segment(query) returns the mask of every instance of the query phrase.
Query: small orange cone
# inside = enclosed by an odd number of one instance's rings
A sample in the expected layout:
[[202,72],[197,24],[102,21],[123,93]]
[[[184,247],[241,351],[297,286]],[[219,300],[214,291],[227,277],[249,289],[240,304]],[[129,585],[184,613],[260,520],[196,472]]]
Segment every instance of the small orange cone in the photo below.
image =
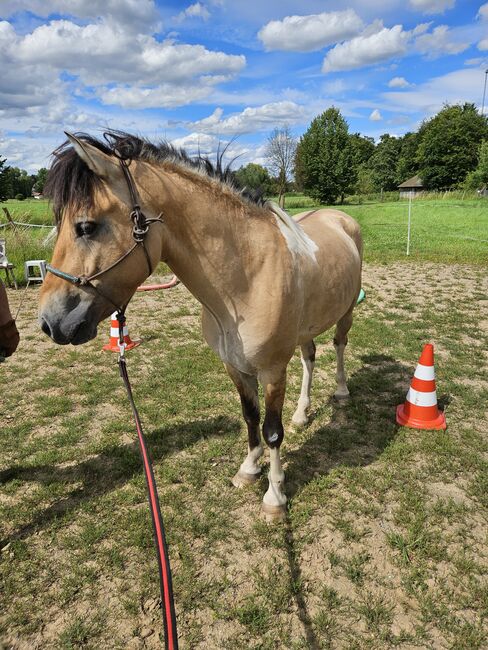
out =
[[[103,346],[103,350],[115,352],[119,352],[119,324],[117,318],[117,312],[114,312],[111,316],[110,338],[109,343]],[[123,330],[123,334],[125,349],[127,351],[141,344],[140,340],[132,341],[130,338],[127,324],[124,324]]]
[[425,344],[413,377],[410,388],[407,394],[405,403],[398,406],[396,412],[396,422],[403,426],[420,429],[446,429],[446,422],[444,414],[438,410],[436,391],[434,365],[434,349],[432,344]]

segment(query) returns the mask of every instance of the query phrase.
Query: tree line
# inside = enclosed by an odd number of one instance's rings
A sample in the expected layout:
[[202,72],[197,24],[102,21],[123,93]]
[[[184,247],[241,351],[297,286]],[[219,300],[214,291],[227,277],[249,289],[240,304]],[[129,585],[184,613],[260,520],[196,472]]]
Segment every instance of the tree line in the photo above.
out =
[[[331,204],[343,200],[348,194],[365,194],[394,190],[407,179],[419,174],[426,190],[476,189],[488,186],[488,118],[479,113],[474,104],[466,103],[446,106],[430,119],[424,121],[416,132],[409,132],[399,137],[384,133],[376,144],[373,138],[349,131],[349,126],[338,108],[331,107],[313,119],[306,132],[298,139],[294,137],[289,126],[274,129],[268,138],[265,150],[266,167],[256,163],[250,163],[234,172],[237,185],[269,195],[278,195],[279,203],[283,205],[285,192],[291,189],[305,193],[320,203]],[[48,171],[42,167],[37,174],[29,174],[24,170],[6,165],[6,160],[0,157],[0,201],[12,198],[23,199],[31,196],[33,190],[42,193]]]
[[[289,127],[277,129],[269,136],[265,156],[269,170],[254,162],[238,169],[235,176],[239,184],[254,189],[262,188],[265,193],[276,193],[281,198],[287,188],[303,192],[321,203],[329,204],[341,201],[349,194],[365,194],[394,190],[403,182],[416,175],[420,176],[426,190],[443,190],[460,188],[477,189],[488,185],[488,118],[479,113],[474,104],[467,103],[446,106],[430,119],[424,121],[416,132],[409,132],[399,137],[384,133],[376,144],[373,138],[350,132],[348,124],[337,108],[331,107],[314,119],[299,140],[293,137]],[[286,147],[288,160],[293,149],[292,164],[282,165],[282,147]]]
[[31,196],[33,190],[42,194],[48,171],[46,168],[42,168],[35,174],[29,174],[24,170],[17,167],[6,166],[6,159],[0,156],[0,202],[9,199],[17,199],[22,200]]

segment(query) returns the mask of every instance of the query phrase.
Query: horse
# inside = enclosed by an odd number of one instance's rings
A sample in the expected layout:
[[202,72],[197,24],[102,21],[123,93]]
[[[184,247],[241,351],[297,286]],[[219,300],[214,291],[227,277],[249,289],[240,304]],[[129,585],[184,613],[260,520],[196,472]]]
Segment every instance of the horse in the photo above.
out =
[[270,464],[268,482],[261,509],[266,520],[282,519],[286,512],[285,477],[279,453],[284,436],[282,419],[287,366],[299,345],[303,369],[301,393],[291,422],[300,427],[307,424],[316,347],[313,338],[335,325],[334,343],[337,361],[335,398],[346,399],[349,395],[344,367],[344,351],[361,285],[362,241],[359,224],[347,214],[336,209],[316,209],[293,218],[278,206],[237,187],[230,169],[201,157],[194,158],[165,142],[157,144],[125,132],[106,132],[104,141],[85,134],[67,135],[68,139],[55,152],[45,191],[51,199],[59,233],[40,297],[39,320],[42,330],[58,344],[83,344],[96,336],[98,323],[116,309],[125,307],[136,290],[162,259],[202,305],[202,329],[205,340],[221,359],[238,392],[248,433],[248,453],[231,482],[238,488],[252,484],[260,477],[263,446],[261,439],[258,381],[263,388],[265,412],[261,434],[269,449]]

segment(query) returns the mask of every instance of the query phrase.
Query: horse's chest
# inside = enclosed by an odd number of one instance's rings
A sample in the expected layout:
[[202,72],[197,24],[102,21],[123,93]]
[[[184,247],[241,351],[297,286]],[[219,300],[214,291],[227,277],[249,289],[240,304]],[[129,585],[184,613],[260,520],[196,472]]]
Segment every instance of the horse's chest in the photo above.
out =
[[202,328],[204,336],[208,344],[216,353],[224,363],[229,364],[241,371],[248,374],[253,374],[255,367],[252,360],[253,356],[252,344],[250,344],[249,340],[243,339],[238,327],[233,323],[226,323],[210,312],[204,307],[202,313]]

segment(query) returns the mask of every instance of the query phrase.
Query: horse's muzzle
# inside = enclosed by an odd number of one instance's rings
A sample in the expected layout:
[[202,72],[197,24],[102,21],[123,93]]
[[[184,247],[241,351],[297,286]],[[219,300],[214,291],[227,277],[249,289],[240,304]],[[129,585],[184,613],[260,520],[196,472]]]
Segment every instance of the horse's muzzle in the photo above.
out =
[[42,331],[58,344],[63,345],[71,344],[78,345],[85,343],[94,338],[97,333],[97,326],[100,319],[100,306],[81,300],[79,296],[74,296],[65,302],[54,300],[41,307],[39,315],[39,323]]
[[72,344],[79,345],[87,342],[94,338],[97,334],[97,327],[91,323],[84,321],[72,326],[64,327],[62,322],[54,324],[45,318],[41,316],[39,320],[42,331],[46,334],[56,343],[62,345]]

